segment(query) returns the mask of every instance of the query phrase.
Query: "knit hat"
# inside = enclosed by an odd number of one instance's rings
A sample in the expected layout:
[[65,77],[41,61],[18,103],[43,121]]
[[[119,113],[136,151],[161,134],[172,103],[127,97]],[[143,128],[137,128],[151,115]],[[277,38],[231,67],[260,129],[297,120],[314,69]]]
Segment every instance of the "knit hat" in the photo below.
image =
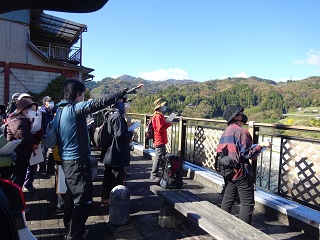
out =
[[227,124],[229,124],[235,116],[239,114],[239,113],[244,111],[244,108],[241,106],[229,105],[231,106],[228,106],[225,110],[223,114],[223,118],[227,121]]
[[167,103],[163,98],[160,98],[154,101],[155,106],[154,110],[155,110],[163,106]]
[[38,104],[35,102],[26,98],[23,98],[19,100],[16,104],[16,112],[19,113],[24,110],[28,108],[32,105],[36,105],[37,109],[38,108]]

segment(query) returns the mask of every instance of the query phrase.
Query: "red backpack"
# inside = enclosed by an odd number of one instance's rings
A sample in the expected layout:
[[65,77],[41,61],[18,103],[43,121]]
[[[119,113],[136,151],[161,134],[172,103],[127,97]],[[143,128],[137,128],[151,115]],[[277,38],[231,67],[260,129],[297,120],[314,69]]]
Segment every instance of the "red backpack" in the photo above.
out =
[[153,117],[149,119],[146,124],[145,133],[145,140],[149,140],[152,139],[153,141],[154,137],[154,129],[152,123],[152,121]]

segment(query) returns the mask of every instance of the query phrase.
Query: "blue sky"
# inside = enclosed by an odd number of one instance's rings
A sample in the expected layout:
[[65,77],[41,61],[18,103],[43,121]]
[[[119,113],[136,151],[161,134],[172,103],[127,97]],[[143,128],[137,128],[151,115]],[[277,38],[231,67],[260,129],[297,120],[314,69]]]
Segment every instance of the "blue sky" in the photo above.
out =
[[320,6],[320,0],[197,0],[110,0],[103,8],[93,13],[79,14],[51,12],[46,13],[87,25],[89,31],[83,34],[83,65],[94,69],[95,80],[99,81],[106,77],[115,77],[125,74],[150,80],[183,79],[190,79],[198,81],[204,81],[238,76],[245,77],[255,76],[276,81],[299,80],[311,76],[320,76],[320,22],[319,18]]

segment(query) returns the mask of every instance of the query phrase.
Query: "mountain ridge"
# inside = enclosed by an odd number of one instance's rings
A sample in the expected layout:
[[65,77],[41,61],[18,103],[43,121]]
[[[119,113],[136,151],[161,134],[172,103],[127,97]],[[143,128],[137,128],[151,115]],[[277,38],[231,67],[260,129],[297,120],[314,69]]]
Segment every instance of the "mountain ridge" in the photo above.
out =
[[203,82],[199,82],[191,80],[177,80],[171,79],[163,81],[152,81],[134,77],[127,75],[123,75],[117,78],[104,78],[102,81],[86,83],[92,97],[97,97],[102,94],[110,93],[125,88],[131,88],[139,84],[144,83],[144,88],[136,95],[129,95],[134,100],[129,111],[140,113],[153,113],[153,102],[156,98],[163,97],[168,101],[168,111],[175,111],[186,117],[213,118],[221,117],[222,113],[226,106],[231,104],[242,105],[246,108],[247,113],[253,116],[255,120],[266,120],[263,122],[278,122],[282,114],[292,111],[296,111],[297,108],[320,107],[320,77],[314,76],[295,81],[278,82],[253,76],[248,78],[228,78],[220,80],[210,80]]

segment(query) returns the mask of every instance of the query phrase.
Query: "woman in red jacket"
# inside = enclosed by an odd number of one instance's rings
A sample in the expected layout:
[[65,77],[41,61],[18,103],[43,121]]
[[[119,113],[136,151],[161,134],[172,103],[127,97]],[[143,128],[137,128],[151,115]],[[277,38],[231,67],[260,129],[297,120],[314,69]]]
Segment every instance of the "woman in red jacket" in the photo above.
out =
[[163,156],[165,156],[166,152],[166,145],[168,142],[167,132],[167,128],[171,126],[173,124],[171,122],[167,122],[163,114],[166,110],[166,101],[165,101],[161,98],[160,98],[154,101],[155,106],[154,110],[155,110],[154,114],[152,118],[152,123],[154,130],[154,143],[153,143],[156,151],[156,155],[153,164],[151,172],[150,179],[160,180],[159,179],[160,175],[159,174],[159,169]]

